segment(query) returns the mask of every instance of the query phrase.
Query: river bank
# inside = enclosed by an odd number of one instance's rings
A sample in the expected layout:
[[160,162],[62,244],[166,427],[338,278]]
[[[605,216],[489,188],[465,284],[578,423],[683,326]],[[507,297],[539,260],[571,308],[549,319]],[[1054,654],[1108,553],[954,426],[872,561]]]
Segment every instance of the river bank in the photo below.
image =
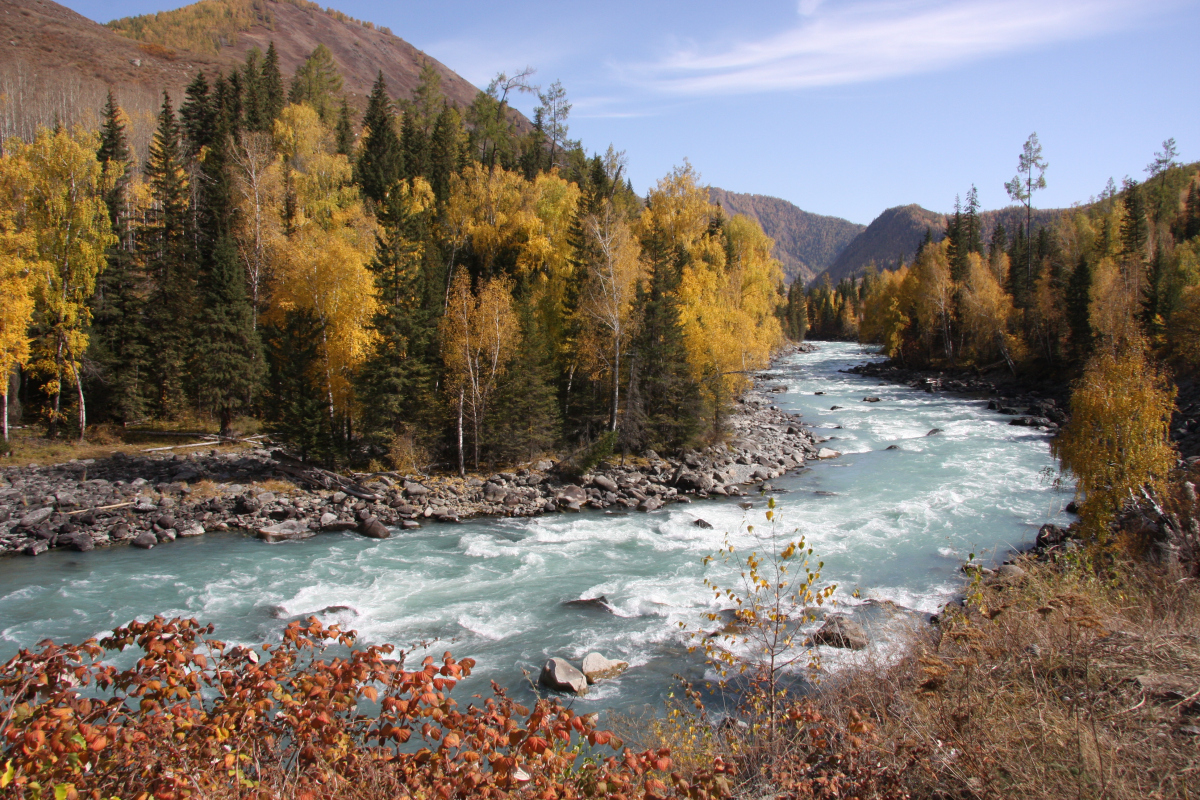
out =
[[481,517],[526,517],[592,508],[649,511],[698,498],[740,495],[814,459],[834,457],[795,415],[780,411],[771,400],[779,387],[759,377],[736,404],[728,420],[729,442],[664,458],[651,451],[619,464],[598,468],[571,481],[548,459],[488,476],[416,476],[392,472],[337,474],[298,461],[268,447],[175,454],[115,455],[45,466],[12,467],[0,471],[0,555],[38,555],[54,548],[83,551],[125,544],[147,549],[182,538],[233,530],[255,531],[266,543],[300,539],[323,533],[354,531],[371,538],[387,538],[395,530],[411,530],[433,522],[450,523]]

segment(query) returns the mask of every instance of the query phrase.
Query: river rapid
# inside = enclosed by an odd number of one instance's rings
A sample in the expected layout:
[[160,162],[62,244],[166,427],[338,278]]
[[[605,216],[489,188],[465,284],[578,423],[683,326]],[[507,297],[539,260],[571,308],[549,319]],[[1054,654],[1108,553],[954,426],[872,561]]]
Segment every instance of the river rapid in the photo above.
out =
[[[476,520],[459,524],[434,524],[378,541],[347,532],[269,546],[247,534],[212,534],[145,551],[127,547],[0,560],[0,661],[41,640],[78,641],[152,614],[193,617],[215,625],[218,639],[239,643],[278,641],[285,620],[319,611],[321,620],[357,630],[362,643],[391,643],[410,651],[410,664],[445,651],[477,660],[476,675],[459,690],[463,696],[484,690],[493,679],[523,700],[533,696],[523,672],[534,678],[549,655],[578,660],[591,651],[629,662],[630,670],[575,701],[577,710],[659,708],[679,673],[695,680],[706,673],[699,656],[687,653],[688,631],[714,628],[704,615],[722,609],[703,579],[730,586],[735,573],[730,565],[702,563],[729,535],[734,545],[752,546],[745,524],[764,525],[765,498],[754,496],[669,505],[660,512],[554,514],[536,518]],[[880,614],[875,599],[930,614],[962,590],[961,564],[972,552],[986,562],[1032,540],[1041,523],[1067,521],[1061,509],[1071,496],[1053,487],[1047,433],[1007,425],[1009,418],[987,410],[985,402],[927,393],[839,371],[878,356],[854,343],[819,343],[817,352],[786,356],[773,366],[770,384],[787,384],[788,392],[770,395],[781,409],[796,413],[842,455],[771,481],[784,537],[804,536],[824,564],[821,583],[835,583],[838,609],[864,620],[874,641],[868,654],[887,656],[901,624],[916,616]],[[615,613],[562,606],[563,601],[605,595]],[[826,669],[859,657],[822,648]],[[698,517],[712,524],[711,530],[693,524]]]

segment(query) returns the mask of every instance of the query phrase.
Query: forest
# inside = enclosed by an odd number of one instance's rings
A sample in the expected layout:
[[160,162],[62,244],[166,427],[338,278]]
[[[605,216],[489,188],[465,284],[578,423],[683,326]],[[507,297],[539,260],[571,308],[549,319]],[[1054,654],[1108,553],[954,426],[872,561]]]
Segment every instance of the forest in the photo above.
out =
[[1174,140],[1167,140],[1147,168],[1144,182],[1126,178],[1119,189],[1112,180],[1097,200],[1065,211],[1049,224],[1033,227],[1032,194],[1045,184],[1041,147],[1034,135],[1019,156],[1021,172],[1007,188],[1027,219],[1009,231],[1000,223],[984,243],[974,186],[951,216],[945,237],[938,241],[928,232],[912,263],[893,271],[867,273],[831,286],[828,280],[807,288],[793,284],[788,296],[784,330],[792,337],[854,339],[881,344],[888,355],[911,368],[973,367],[983,369],[1003,367],[1018,375],[1077,374],[1097,350],[1121,349],[1136,339],[1183,373],[1200,367],[1200,165],[1178,164]]
[[[428,65],[412,97],[393,98],[380,72],[361,118],[356,120],[329,49],[319,45],[287,81],[273,45],[226,74],[198,74],[178,101],[164,94],[148,153],[132,152],[124,113],[110,92],[98,131],[60,125],[5,142],[0,162],[0,354],[6,441],[10,414],[54,437],[83,439],[97,425],[125,426],[172,419],[212,425],[228,435],[252,420],[304,458],[330,465],[374,462],[400,469],[473,469],[525,461],[547,453],[672,451],[721,433],[725,408],[782,341],[783,274],[758,223],[722,214],[686,162],[639,198],[624,174],[625,156],[613,148],[590,156],[569,135],[570,102],[559,82],[539,90],[528,73],[498,76],[466,109],[443,96],[438,73]],[[508,107],[513,96],[526,91],[540,98],[531,130],[520,132]]]

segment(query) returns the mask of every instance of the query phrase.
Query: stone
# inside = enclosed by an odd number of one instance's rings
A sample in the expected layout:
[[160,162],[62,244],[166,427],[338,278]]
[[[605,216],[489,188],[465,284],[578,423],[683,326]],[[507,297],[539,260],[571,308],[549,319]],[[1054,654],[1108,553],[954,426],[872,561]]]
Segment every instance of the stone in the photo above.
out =
[[662,507],[663,503],[659,498],[651,496],[641,500],[637,506],[637,510],[644,512],[650,512],[655,511]]
[[704,529],[713,529],[713,525],[705,520],[701,518],[694,519],[692,524],[697,527]]
[[1067,537],[1067,532],[1055,524],[1044,524],[1039,530],[1035,542],[1036,548],[1045,548],[1055,546],[1061,544]]
[[608,614],[613,614],[613,608],[608,602],[605,596],[602,595],[594,598],[579,599],[566,601],[562,603],[562,607],[580,609],[593,611],[597,611]]
[[427,496],[430,492],[428,488],[419,483],[409,481],[405,481],[404,486],[404,490],[406,495],[411,498],[419,498]]
[[944,432],[943,429],[938,428],[934,428],[927,432],[926,436],[932,436],[940,434]]
[[390,537],[390,531],[379,519],[374,516],[369,516],[358,525],[358,532],[366,537],[376,539],[385,539]]
[[597,475],[592,478],[592,484],[597,487],[605,491],[612,492],[618,491],[618,484],[610,478],[604,475]]
[[23,527],[32,528],[49,519],[53,512],[53,508],[45,507],[28,513],[21,517],[18,524]]
[[1017,581],[1023,579],[1026,574],[1024,569],[1014,564],[1005,564],[998,567],[995,571],[997,578],[1004,581]]
[[876,403],[881,402],[880,397],[870,396],[863,398],[863,402],[872,403]]
[[584,657],[581,667],[581,671],[584,675],[588,684],[594,684],[598,681],[616,677],[626,670],[629,666],[627,662],[608,659],[600,654],[593,652]]
[[891,451],[898,450],[901,448],[897,445],[893,444],[894,445],[890,445],[884,450]]
[[314,535],[306,523],[296,520],[290,520],[257,529],[257,537],[269,543],[275,543],[309,538]]
[[56,546],[70,549],[81,552],[85,552],[93,550],[95,546],[91,536],[85,533],[79,532],[74,533],[61,534],[57,539]]
[[1057,429],[1058,425],[1047,418],[1036,416],[1020,416],[1010,420],[1009,425],[1027,427],[1042,427],[1050,429]]
[[572,693],[581,696],[587,693],[588,680],[585,675],[578,669],[562,658],[555,657],[546,661],[539,677],[539,684],[556,691]]
[[815,456],[819,459],[826,459],[839,457],[843,453],[827,448],[820,448]]
[[155,534],[159,542],[161,543],[173,541],[177,538],[177,533],[175,529],[171,528],[156,531]]
[[415,520],[407,519],[409,520],[404,520],[400,523],[402,528],[406,530],[418,529],[421,527],[420,523]]
[[49,542],[44,540],[35,540],[26,545],[22,551],[25,555],[33,556],[37,556],[45,552],[49,549]]
[[815,644],[819,645],[823,644],[831,647],[856,650],[864,649],[868,646],[869,642],[861,626],[856,622],[842,615],[832,615],[826,619],[823,626],[813,636],[811,641]]
[[319,519],[319,524],[323,530],[329,524],[337,522],[337,515],[331,512],[324,512]]
[[143,549],[151,549],[159,542],[154,533],[148,531],[144,531],[133,538],[131,545]]

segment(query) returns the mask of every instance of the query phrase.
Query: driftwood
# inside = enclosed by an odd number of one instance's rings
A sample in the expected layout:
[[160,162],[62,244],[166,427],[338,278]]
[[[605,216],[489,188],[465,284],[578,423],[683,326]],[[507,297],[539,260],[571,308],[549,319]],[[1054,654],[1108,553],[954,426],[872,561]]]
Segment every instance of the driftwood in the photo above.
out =
[[356,498],[373,502],[378,499],[376,494],[360,484],[342,475],[306,463],[277,450],[272,453],[272,457],[278,462],[276,469],[288,475],[298,478],[311,488],[336,489]]
[[237,437],[224,437],[212,434],[184,434],[171,432],[166,435],[197,436],[203,436],[205,441],[185,445],[165,446],[145,449],[141,452],[158,452],[176,449],[182,449],[232,443],[240,443],[256,441],[264,438],[265,434],[258,434],[253,436],[241,438]]
[[99,511],[110,510],[134,505],[133,501],[114,504],[96,507],[94,508],[87,508],[66,512],[68,516],[73,515],[86,513],[90,511]]

